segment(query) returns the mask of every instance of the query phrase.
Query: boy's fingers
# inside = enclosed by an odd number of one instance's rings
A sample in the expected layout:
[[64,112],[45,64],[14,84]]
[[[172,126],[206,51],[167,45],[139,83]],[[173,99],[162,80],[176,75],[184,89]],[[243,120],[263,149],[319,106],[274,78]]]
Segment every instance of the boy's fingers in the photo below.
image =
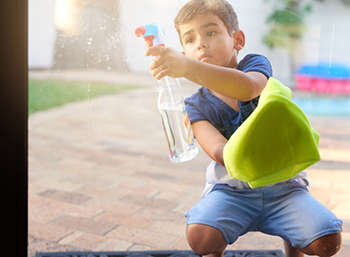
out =
[[161,74],[163,69],[159,67],[157,68],[152,69],[152,76],[155,76],[153,77],[158,78],[160,74]]
[[149,66],[150,69],[153,70],[160,67],[160,66],[164,64],[164,60],[160,58],[155,58],[157,59],[153,60]]
[[166,76],[166,72],[162,71],[153,75],[157,80],[161,80],[162,78]]
[[155,47],[151,47],[146,50],[144,54],[145,56],[149,56],[153,54],[160,55],[164,52],[164,47],[160,46],[153,46]]

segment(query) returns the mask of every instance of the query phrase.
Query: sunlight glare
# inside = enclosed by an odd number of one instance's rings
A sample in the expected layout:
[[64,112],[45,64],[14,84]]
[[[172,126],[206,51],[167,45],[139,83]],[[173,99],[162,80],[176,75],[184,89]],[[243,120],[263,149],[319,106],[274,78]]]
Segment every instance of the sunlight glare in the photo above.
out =
[[57,0],[56,2],[54,14],[54,18],[55,24],[58,30],[62,30],[66,34],[70,36],[72,36],[76,35],[77,31],[77,24],[75,14],[75,1],[69,0]]

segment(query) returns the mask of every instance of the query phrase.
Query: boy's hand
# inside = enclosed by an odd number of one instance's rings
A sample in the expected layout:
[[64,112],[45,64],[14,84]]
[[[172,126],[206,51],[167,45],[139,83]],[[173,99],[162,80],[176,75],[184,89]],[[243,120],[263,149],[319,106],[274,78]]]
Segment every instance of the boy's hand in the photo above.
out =
[[147,49],[144,55],[147,56],[153,55],[157,55],[157,58],[153,61],[149,67],[152,71],[152,75],[158,80],[162,79],[163,77],[168,76],[175,78],[185,77],[186,71],[186,65],[188,58],[179,52],[171,48],[167,47],[158,46],[154,46]]

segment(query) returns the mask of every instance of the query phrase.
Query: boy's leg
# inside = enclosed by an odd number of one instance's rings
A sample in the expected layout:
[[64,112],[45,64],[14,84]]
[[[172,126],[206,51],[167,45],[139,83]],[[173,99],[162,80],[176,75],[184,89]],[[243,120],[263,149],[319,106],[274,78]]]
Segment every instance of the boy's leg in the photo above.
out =
[[260,194],[260,190],[238,190],[226,185],[216,185],[210,193],[202,199],[189,211],[185,215],[187,219],[187,240],[192,249],[199,254],[203,255],[214,254],[210,256],[222,256],[227,245],[235,242],[238,237],[255,228],[257,224],[261,209]]
[[329,257],[334,255],[340,250],[341,244],[341,234],[330,234],[317,239],[310,244],[306,247],[302,249],[298,248],[294,248],[289,242],[285,241],[284,240],[285,250],[285,257],[303,257],[304,253],[308,255],[312,255]]
[[341,244],[341,230],[342,221],[338,219],[335,215],[312,196],[305,187],[299,186],[296,184],[290,183],[269,189],[264,189],[266,194],[265,198],[270,198],[266,201],[271,204],[269,211],[268,218],[262,228],[262,232],[269,234],[278,235],[286,240],[285,244],[286,254],[287,257],[297,257],[304,256],[296,251],[310,255],[325,256],[327,257],[332,256],[339,251]]
[[[227,245],[221,232],[215,228],[205,225],[197,224],[187,225],[186,235],[187,233],[187,239],[190,246],[194,251],[200,255],[208,257],[221,257],[224,255],[224,251]],[[294,248],[289,242],[284,241],[285,249],[285,257],[303,257],[304,253],[310,255],[314,255],[328,257],[335,255],[340,249],[341,245],[341,234],[331,234],[322,237],[314,241],[309,245],[303,249],[298,248]]]
[[310,244],[304,248],[299,250],[309,255],[314,255],[327,257],[335,255],[340,249],[341,247],[341,241],[342,241],[340,232],[336,234],[332,234],[326,235],[317,239]]
[[203,256],[214,257],[219,257],[224,255],[224,251],[227,245],[223,236],[221,232],[217,229],[213,227],[205,225],[199,224],[192,224],[187,226],[186,230],[187,240],[191,248],[198,254]]

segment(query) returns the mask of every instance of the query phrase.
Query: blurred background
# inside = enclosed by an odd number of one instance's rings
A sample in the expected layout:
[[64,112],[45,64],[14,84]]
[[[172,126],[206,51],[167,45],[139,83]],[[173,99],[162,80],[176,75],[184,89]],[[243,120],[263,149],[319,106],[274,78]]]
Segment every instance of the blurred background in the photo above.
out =
[[[181,47],[173,23],[173,19],[179,9],[186,1],[140,0],[127,1],[109,0],[98,1],[86,0],[82,1],[70,0],[29,0],[29,69],[51,69],[88,68],[136,72],[148,72],[149,59],[143,57],[144,42],[134,36],[134,30],[138,26],[154,22],[161,24],[166,32],[166,44],[181,51]],[[265,55],[273,65],[275,77],[293,87],[293,75],[302,64],[316,64],[320,62],[337,63],[350,66],[350,34],[348,29],[350,8],[346,0],[326,1],[315,0],[301,1],[253,0],[248,2],[229,0],[237,12],[241,30],[245,31],[247,44],[240,54],[241,59],[247,53],[259,53]],[[293,2],[294,6],[286,2]]]
[[[33,257],[36,252],[103,251],[189,250],[184,232],[184,213],[199,199],[205,183],[205,169],[209,161],[202,149],[193,161],[176,165],[170,163],[163,130],[156,105],[155,82],[148,69],[151,59],[144,57],[145,42],[134,35],[135,27],[151,23],[158,23],[165,29],[167,46],[182,50],[173,22],[176,13],[186,0],[29,0],[28,64],[29,68],[28,98],[28,159],[29,203],[28,256]],[[308,169],[312,194],[344,220],[343,247],[337,257],[350,257],[350,197],[349,193],[350,167],[349,157],[350,145],[350,0],[228,0],[237,12],[240,26],[246,35],[246,46],[239,54],[239,59],[250,53],[264,54],[273,65],[274,77],[293,90],[293,99],[306,113],[313,127],[321,134],[320,149],[322,161]],[[244,236],[229,249],[259,250],[283,249],[282,240],[253,232]],[[199,86],[181,79],[184,97],[197,91]]]

